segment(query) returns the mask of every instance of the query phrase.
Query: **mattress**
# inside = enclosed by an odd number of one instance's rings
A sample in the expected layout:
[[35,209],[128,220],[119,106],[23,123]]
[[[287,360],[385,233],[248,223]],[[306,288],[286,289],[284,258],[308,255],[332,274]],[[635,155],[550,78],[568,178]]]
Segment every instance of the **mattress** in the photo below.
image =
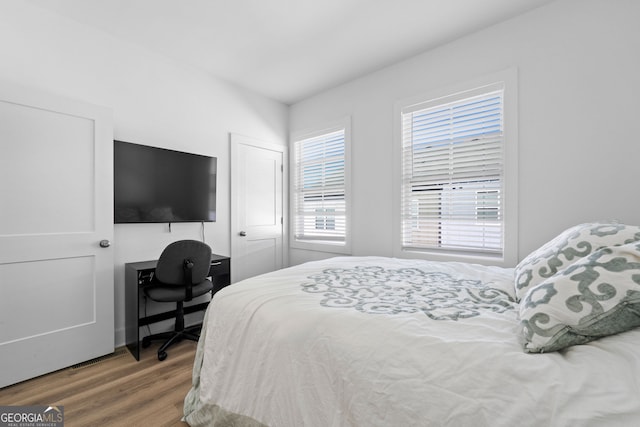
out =
[[403,426],[563,426],[640,425],[640,331],[634,330],[552,353],[532,354],[524,352],[513,281],[513,269],[452,262],[448,263],[378,257],[339,257],[308,263],[265,274],[228,286],[215,295],[206,313],[193,370],[193,386],[185,399],[184,420],[192,426]]

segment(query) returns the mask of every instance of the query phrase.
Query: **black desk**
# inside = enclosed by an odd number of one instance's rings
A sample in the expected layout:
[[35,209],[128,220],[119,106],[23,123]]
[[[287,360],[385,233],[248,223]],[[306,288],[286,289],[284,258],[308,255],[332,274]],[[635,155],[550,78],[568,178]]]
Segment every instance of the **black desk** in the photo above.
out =
[[[137,361],[140,356],[140,344],[139,327],[169,319],[175,318],[175,310],[160,313],[140,318],[140,302],[143,297],[143,289],[151,283],[155,271],[157,260],[140,262],[125,263],[125,326],[126,344]],[[230,284],[230,257],[213,254],[209,274],[214,285],[212,296],[222,288]],[[183,307],[186,314],[206,309],[208,302]]]

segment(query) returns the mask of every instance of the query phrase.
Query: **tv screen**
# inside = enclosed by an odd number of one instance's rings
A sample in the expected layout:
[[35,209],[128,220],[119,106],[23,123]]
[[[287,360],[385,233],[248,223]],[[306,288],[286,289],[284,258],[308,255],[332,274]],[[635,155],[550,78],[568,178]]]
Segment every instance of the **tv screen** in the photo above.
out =
[[210,222],[216,220],[216,180],[217,158],[119,141],[114,141],[114,220],[115,224],[126,223],[193,222]]

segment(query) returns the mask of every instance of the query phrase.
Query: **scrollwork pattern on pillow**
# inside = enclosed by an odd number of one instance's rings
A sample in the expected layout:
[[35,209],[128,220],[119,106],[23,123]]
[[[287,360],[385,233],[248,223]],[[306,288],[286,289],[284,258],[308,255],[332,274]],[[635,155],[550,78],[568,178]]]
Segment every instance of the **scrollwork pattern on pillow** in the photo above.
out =
[[586,343],[602,337],[626,331],[640,326],[640,241],[628,244],[601,248],[529,290],[520,303],[520,317],[525,342],[524,346],[525,352],[547,352],[559,350],[573,345]]
[[514,279],[516,296],[519,302],[529,290],[575,263],[604,247],[628,244],[640,240],[640,227],[621,224],[613,222],[597,222],[577,225],[562,232],[558,236],[530,254],[516,266]]

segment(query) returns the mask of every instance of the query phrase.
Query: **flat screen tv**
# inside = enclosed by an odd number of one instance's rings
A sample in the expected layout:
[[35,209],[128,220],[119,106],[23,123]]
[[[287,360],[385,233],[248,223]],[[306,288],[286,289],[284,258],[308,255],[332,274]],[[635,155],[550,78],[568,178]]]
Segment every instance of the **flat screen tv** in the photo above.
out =
[[210,222],[216,221],[216,184],[217,158],[142,145],[116,140],[114,144],[114,220],[115,224],[134,223]]

